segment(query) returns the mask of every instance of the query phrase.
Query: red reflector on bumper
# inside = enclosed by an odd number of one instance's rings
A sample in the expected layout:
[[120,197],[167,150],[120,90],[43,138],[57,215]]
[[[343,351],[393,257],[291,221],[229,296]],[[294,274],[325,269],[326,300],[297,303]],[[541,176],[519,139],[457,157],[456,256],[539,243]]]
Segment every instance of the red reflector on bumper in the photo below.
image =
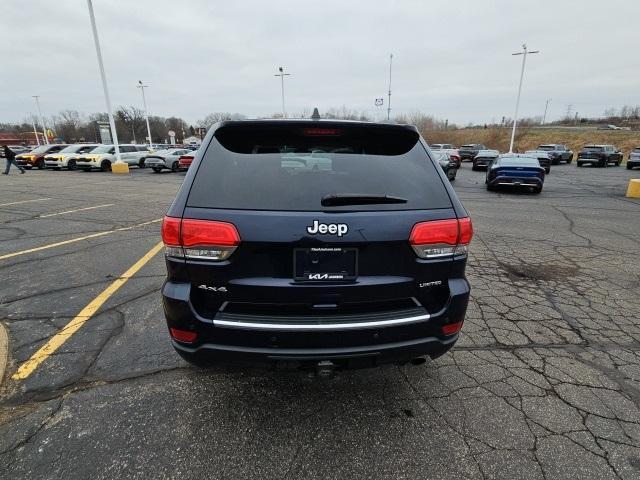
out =
[[442,330],[442,332],[446,335],[452,335],[459,332],[461,329],[463,325],[463,321],[458,322],[450,324],[443,325]]
[[172,338],[180,342],[187,343],[191,343],[196,340],[197,336],[197,332],[183,330],[172,328],[170,328],[170,333]]

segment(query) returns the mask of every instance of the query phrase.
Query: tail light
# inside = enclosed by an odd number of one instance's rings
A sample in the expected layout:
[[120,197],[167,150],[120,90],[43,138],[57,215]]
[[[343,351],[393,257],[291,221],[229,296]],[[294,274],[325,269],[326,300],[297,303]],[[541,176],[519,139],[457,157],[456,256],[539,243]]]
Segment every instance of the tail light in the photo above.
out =
[[240,237],[234,225],[230,223],[215,221],[191,219],[183,219],[165,216],[162,225],[162,236],[166,249],[166,256],[203,260],[222,261],[227,259],[235,250],[240,243]]
[[468,251],[468,245],[472,239],[473,233],[472,223],[469,217],[464,218],[441,220],[422,222],[415,225],[412,230],[409,241],[417,256],[421,258],[437,258],[449,256],[466,254]]
[[459,332],[461,329],[463,325],[463,321],[459,321],[459,322],[448,324],[443,325],[442,327],[442,331],[444,335],[452,335]]
[[196,340],[197,336],[197,332],[187,330],[183,330],[174,328],[170,328],[170,334],[172,338],[180,342],[185,343],[192,343]]

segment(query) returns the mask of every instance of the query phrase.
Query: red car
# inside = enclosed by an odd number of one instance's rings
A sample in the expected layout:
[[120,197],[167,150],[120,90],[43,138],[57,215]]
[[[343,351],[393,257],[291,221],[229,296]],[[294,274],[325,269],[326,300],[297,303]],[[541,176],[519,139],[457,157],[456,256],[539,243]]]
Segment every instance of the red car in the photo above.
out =
[[47,145],[42,145],[27,153],[23,153],[16,156],[16,163],[21,166],[28,169],[35,167],[41,170],[45,168],[45,155],[56,153],[69,145],[63,144],[49,144]]
[[196,152],[188,154],[185,154],[179,157],[178,164],[179,162],[179,169],[183,170],[187,170],[193,161],[195,153]]

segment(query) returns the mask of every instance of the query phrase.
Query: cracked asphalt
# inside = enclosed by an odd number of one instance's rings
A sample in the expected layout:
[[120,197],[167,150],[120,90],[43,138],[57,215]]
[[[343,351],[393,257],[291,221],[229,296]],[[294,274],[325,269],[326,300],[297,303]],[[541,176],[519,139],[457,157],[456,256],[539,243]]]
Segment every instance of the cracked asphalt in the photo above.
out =
[[[473,294],[461,339],[451,353],[422,365],[342,372],[327,380],[295,372],[200,370],[185,365],[170,347],[158,293],[165,272],[161,254],[153,258],[78,331],[25,380],[11,380],[11,374],[114,279],[146,253],[159,239],[158,223],[1,260],[0,317],[10,336],[10,360],[2,387],[0,405],[0,477],[9,479],[98,478],[270,478],[431,479],[640,479],[640,201],[623,198],[627,180],[639,174],[618,168],[577,168],[573,165],[553,166],[541,195],[486,192],[482,175],[465,162],[454,185],[474,221],[475,233],[467,271]],[[132,170],[129,176],[72,172],[34,172],[2,178],[3,203],[41,198],[45,200],[0,207],[0,255],[158,219],[165,213],[184,175]],[[43,218],[47,214],[111,203],[115,206]]]

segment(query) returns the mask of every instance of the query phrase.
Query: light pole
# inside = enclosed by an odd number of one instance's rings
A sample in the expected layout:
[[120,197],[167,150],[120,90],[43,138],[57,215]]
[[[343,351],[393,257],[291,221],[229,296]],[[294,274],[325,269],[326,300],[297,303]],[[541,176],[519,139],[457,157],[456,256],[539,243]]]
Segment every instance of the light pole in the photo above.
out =
[[286,118],[285,104],[284,83],[284,76],[288,76],[292,75],[288,73],[284,73],[283,67],[279,67],[279,74],[275,74],[274,76],[282,78],[281,79],[281,84],[282,106],[282,114],[283,118]]
[[546,101],[544,113],[541,125],[544,125],[546,121],[546,118],[549,104],[551,100],[552,99],[547,99]]
[[387,116],[387,120],[390,120],[391,104],[391,82],[392,68],[392,64],[393,54],[390,54],[389,71],[389,80],[388,99]]
[[144,92],[144,88],[148,88],[148,86],[143,84],[143,82],[139,80],[139,85],[136,87],[141,89],[142,96],[144,109],[147,128],[148,133],[149,143],[150,147],[152,145],[152,141],[149,121],[146,103],[145,93]]
[[517,98],[514,118],[512,131],[510,144],[509,153],[513,153],[513,149],[516,129],[517,125],[518,112],[524,73],[527,55],[532,54],[539,53],[539,51],[528,51],[526,44],[522,44],[523,50],[522,52],[513,53],[514,56],[523,55],[522,65]]
[[40,119],[40,122],[42,126],[43,130],[44,140],[45,144],[49,144],[48,138],[46,130],[46,126],[42,114],[39,102],[39,95],[33,95],[35,96],[31,96],[36,99],[35,100]]
[[40,146],[40,143],[37,130],[36,127],[35,116],[30,114],[32,122],[33,130],[37,143],[38,146]]
[[101,77],[104,94],[107,110],[112,136],[112,140],[114,144],[117,164],[122,164],[115,123],[112,112],[106,77],[96,25],[92,4],[92,0],[87,0],[87,4],[90,18],[96,51]]

